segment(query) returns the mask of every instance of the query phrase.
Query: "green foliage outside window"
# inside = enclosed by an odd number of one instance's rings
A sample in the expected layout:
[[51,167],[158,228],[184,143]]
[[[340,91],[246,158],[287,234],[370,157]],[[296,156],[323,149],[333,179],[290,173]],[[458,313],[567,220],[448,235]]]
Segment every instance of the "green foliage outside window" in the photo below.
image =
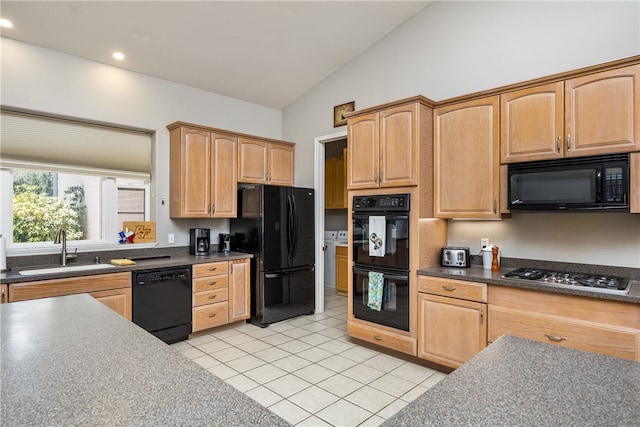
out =
[[42,242],[53,241],[58,230],[63,227],[66,231],[68,240],[80,240],[83,235],[82,224],[78,212],[65,200],[55,197],[39,193],[39,186],[22,183],[14,188],[13,207],[13,239],[14,243],[27,242]]

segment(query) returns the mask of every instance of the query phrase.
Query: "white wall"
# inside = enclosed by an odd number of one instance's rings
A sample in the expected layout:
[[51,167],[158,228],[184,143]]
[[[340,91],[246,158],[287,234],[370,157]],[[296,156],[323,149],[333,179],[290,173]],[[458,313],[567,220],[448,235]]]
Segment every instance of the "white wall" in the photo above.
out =
[[[621,2],[433,2],[418,15],[322,82],[283,111],[283,139],[296,142],[296,184],[304,186],[313,186],[313,142],[315,137],[336,132],[332,125],[333,106],[352,101],[361,109],[420,94],[436,101],[617,59],[640,54],[640,3],[636,1]],[[473,252],[479,251],[479,237],[488,237],[504,248],[502,256],[621,266],[640,267],[640,215],[620,214],[514,214],[510,221],[449,221],[449,243],[470,246]]]
[[[165,126],[178,120],[277,139],[281,138],[281,111],[264,107],[94,62],[1,37],[1,84],[0,105],[108,123],[116,125],[146,129],[156,133],[156,161],[153,177],[155,185],[155,198],[151,200],[156,213],[158,243],[162,246],[167,246],[167,233],[175,233],[176,246],[187,245],[188,230],[192,227],[212,228],[212,241],[217,242],[217,232],[228,232],[228,220],[173,220],[169,218],[169,133]],[[168,201],[164,206],[159,202],[162,198]]]

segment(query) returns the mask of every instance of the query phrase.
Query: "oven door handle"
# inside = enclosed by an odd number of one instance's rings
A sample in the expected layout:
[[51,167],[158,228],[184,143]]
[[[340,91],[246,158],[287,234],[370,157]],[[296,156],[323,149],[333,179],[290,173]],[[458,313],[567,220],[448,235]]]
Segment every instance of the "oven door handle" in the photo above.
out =
[[378,270],[354,267],[353,270],[354,273],[367,274],[367,276],[370,271],[377,272],[378,272],[382,273],[385,279],[401,280],[405,280],[408,281],[409,279],[409,275],[400,274],[396,273],[392,273]]
[[409,216],[407,215],[389,215],[388,213],[382,212],[370,212],[372,213],[366,215],[360,214],[353,214],[352,216],[352,220],[368,220],[370,216],[384,216],[386,221],[391,220],[409,220]]

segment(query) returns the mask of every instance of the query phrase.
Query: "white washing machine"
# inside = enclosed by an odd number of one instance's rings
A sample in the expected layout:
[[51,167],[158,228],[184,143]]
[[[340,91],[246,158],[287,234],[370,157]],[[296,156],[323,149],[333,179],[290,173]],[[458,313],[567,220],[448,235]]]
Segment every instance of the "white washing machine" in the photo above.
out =
[[325,230],[325,241],[324,262],[325,260],[324,269],[324,286],[336,288],[336,245],[341,244],[347,244],[348,240],[348,235],[346,230],[333,231],[329,230]]

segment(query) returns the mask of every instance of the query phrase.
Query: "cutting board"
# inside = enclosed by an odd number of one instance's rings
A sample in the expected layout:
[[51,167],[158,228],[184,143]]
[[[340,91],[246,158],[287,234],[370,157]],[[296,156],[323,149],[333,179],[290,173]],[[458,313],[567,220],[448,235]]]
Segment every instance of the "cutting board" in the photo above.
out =
[[123,230],[129,230],[135,232],[134,243],[156,243],[156,225],[154,221],[124,221],[123,224]]

